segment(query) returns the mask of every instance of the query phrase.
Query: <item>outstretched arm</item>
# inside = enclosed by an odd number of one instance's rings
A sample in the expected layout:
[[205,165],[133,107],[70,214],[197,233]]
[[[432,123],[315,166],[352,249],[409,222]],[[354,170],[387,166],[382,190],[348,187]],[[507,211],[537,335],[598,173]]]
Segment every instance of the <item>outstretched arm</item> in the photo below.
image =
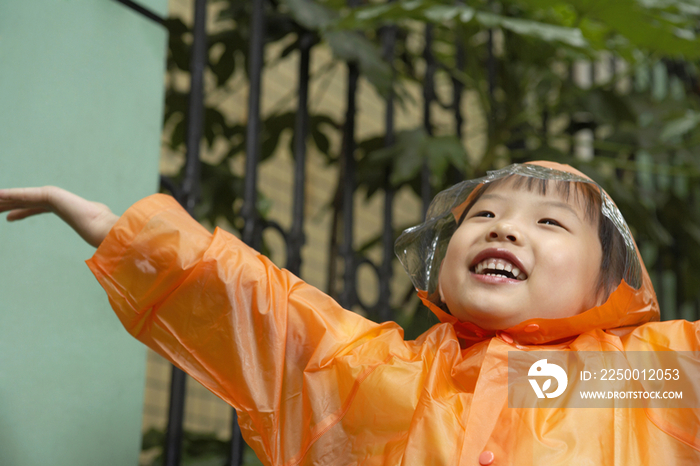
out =
[[386,445],[402,445],[415,410],[425,368],[434,357],[429,350],[419,352],[404,342],[399,327],[392,323],[377,324],[340,307],[332,298],[271,263],[268,259],[219,228],[212,234],[190,217],[173,198],[156,194],[136,203],[119,220],[94,255],[87,263],[106,292],[117,315],[132,335],[174,363],[238,410],[239,422],[247,440],[266,464],[282,465],[321,464],[347,464],[351,445],[357,458],[375,451],[386,451]]
[[0,190],[0,213],[9,212],[7,216],[8,221],[20,220],[38,214],[52,212],[57,215],[77,232],[86,242],[95,247],[99,246],[118,219],[105,204],[89,201],[65,190],[51,186],[36,188],[20,188]]

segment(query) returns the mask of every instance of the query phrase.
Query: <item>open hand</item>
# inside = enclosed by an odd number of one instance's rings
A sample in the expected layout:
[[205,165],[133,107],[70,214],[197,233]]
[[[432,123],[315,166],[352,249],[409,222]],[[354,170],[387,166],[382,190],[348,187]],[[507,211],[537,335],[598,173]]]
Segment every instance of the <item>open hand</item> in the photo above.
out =
[[57,215],[70,226],[87,242],[95,247],[99,246],[119,217],[113,214],[109,208],[103,204],[89,201],[60,188],[49,186],[35,188],[24,188],[4,189],[0,190],[0,213],[8,212],[7,221],[14,221],[38,214],[52,212]]

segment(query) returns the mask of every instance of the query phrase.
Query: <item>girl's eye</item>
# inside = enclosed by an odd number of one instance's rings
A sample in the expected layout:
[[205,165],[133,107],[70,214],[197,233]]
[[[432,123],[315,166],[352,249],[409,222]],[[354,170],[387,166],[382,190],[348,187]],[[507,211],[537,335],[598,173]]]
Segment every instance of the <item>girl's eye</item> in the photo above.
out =
[[475,217],[479,217],[494,218],[495,216],[496,215],[492,212],[488,211],[480,211],[473,216]]
[[560,223],[553,219],[547,218],[543,219],[541,219],[538,223],[547,225],[551,225],[560,227],[564,228],[563,227]]

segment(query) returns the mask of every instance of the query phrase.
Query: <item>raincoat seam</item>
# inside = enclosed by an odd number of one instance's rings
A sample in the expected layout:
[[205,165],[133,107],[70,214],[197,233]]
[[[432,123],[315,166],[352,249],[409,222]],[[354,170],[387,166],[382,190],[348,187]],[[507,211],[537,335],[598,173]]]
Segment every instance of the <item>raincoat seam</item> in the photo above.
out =
[[394,355],[390,354],[381,362],[370,367],[356,379],[350,392],[340,411],[325,418],[337,417],[332,422],[312,437],[297,459],[293,459],[284,465],[287,466],[296,466],[301,463],[315,442],[341,421],[349,409],[360,386],[377,368],[386,364],[394,358]]
[[648,420],[662,432],[695,450],[700,452],[700,448],[698,446],[694,445],[674,434],[668,431],[663,428],[650,416],[649,411],[650,408],[643,408],[646,416]]

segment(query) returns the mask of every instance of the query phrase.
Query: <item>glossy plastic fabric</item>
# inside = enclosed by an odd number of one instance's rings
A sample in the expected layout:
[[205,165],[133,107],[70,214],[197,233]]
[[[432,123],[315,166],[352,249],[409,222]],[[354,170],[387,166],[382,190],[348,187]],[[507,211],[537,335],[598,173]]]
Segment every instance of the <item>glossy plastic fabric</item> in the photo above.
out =
[[[243,434],[265,465],[475,465],[484,450],[494,452],[494,465],[580,465],[700,464],[700,414],[698,410],[590,409],[510,409],[507,405],[507,352],[538,349],[595,351],[698,350],[698,325],[683,321],[646,323],[659,315],[656,300],[645,270],[639,290],[622,284],[605,304],[572,318],[549,321],[534,319],[540,326],[538,332],[523,332],[524,323],[495,336],[456,321],[427,302],[445,323],[436,325],[415,341],[404,341],[402,330],[394,323],[376,324],[342,308],[330,298],[272,263],[221,229],[210,235],[169,197],[158,194],[136,203],[119,221],[88,264],[106,292],[117,315],[131,334],[173,362],[238,410]],[[693,382],[700,391],[700,376]]]

